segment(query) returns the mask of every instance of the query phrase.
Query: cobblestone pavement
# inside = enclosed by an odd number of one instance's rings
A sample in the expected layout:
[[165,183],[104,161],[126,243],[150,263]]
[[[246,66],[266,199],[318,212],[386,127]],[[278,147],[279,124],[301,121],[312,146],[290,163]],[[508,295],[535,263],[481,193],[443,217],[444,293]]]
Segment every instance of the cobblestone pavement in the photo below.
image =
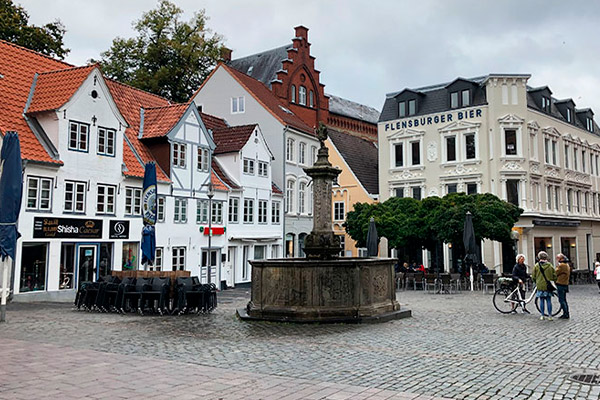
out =
[[[600,371],[600,295],[595,285],[572,286],[569,296],[572,320],[540,321],[533,304],[529,306],[532,315],[502,315],[493,308],[491,295],[468,292],[440,295],[409,291],[398,293],[399,302],[413,311],[413,318],[372,325],[306,325],[239,321],[234,315],[235,308],[244,306],[250,296],[247,290],[238,289],[219,293],[219,308],[212,315],[172,317],[102,314],[71,310],[70,305],[53,303],[9,304],[7,318],[9,323],[0,325],[0,358],[9,361],[0,363],[0,398],[20,393],[29,398],[42,397],[51,382],[49,394],[58,394],[64,385],[89,383],[87,395],[107,381],[111,396],[140,397],[142,392],[125,389],[131,384],[139,391],[151,385],[153,395],[167,397],[175,388],[177,393],[208,398],[278,398],[406,398],[432,396],[462,399],[600,399],[600,386],[583,385],[567,379],[572,373]],[[32,382],[36,382],[33,394],[25,390]],[[69,394],[78,397],[76,389]]]

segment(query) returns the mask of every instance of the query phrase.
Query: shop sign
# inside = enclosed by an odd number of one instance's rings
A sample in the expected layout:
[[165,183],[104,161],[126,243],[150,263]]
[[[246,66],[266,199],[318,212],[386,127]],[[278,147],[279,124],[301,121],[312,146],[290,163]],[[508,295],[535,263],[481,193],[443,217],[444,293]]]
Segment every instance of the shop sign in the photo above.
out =
[[223,227],[211,227],[209,230],[209,227],[204,227],[202,226],[199,228],[201,233],[208,236],[208,235],[213,236],[221,235],[225,234],[227,228]]
[[109,239],[129,239],[129,235],[130,221],[126,220],[110,220],[109,225]]
[[77,238],[102,239],[102,220],[90,219],[58,218],[35,217],[34,221],[33,238]]
[[474,109],[451,112],[430,116],[415,117],[385,124],[385,131],[393,131],[402,129],[422,127],[429,125],[443,123],[449,123],[464,120],[478,118],[482,118],[482,110],[478,108]]

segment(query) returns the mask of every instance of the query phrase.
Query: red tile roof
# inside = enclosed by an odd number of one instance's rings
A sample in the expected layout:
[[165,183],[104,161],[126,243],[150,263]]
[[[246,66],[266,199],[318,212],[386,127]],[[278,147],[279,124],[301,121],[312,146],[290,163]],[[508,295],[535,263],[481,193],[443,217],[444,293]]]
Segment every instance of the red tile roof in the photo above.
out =
[[213,130],[213,139],[216,145],[216,148],[213,154],[221,154],[240,151],[247,142],[257,126],[257,124],[252,124],[248,125],[243,125]]
[[50,163],[61,165],[62,161],[53,159],[32,132],[22,114],[24,110],[35,74],[72,67],[71,65],[51,58],[0,39],[0,99],[1,103],[0,112],[0,132],[15,131],[19,133],[22,159]]
[[[233,179],[224,171],[219,162],[216,158],[213,158],[211,165],[214,176],[215,174],[219,178],[222,185],[224,184],[227,186],[222,186],[228,191],[227,187],[234,189],[240,189],[241,187],[233,181]],[[213,180],[213,186],[215,183],[214,178]]]
[[177,123],[182,117],[186,110],[190,107],[189,103],[185,104],[175,104],[162,107],[157,107],[144,109],[144,117],[142,138],[152,138],[165,136]]
[[71,98],[81,86],[90,73],[98,66],[90,64],[89,66],[77,67],[42,73],[37,78],[31,103],[27,109],[27,113],[33,113],[58,109],[70,100]]
[[200,113],[202,121],[204,122],[206,128],[211,130],[227,128],[229,126],[225,120],[221,118],[208,114],[204,113]]
[[283,195],[283,191],[273,182],[272,183],[272,191],[274,194],[278,194]]

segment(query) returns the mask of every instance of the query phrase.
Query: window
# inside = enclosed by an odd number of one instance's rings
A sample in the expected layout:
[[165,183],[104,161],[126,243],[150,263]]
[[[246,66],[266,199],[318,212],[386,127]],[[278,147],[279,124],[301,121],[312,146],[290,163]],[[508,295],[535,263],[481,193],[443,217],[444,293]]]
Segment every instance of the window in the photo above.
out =
[[571,123],[572,121],[572,112],[570,108],[566,108],[566,116],[567,122]]
[[339,254],[340,257],[344,257],[345,255],[345,235],[336,235],[339,237],[340,241],[340,246],[341,250]]
[[158,196],[160,197],[157,197],[157,222],[164,222],[165,220],[165,214],[166,198],[162,196]]
[[299,201],[298,208],[298,212],[301,214],[306,214],[306,183],[304,182],[300,182],[299,185],[298,199]]
[[208,172],[209,170],[209,161],[210,157],[209,154],[209,150],[204,148],[198,147],[197,152],[197,170],[203,172]]
[[547,191],[546,195],[547,205],[547,210],[551,210],[552,208],[552,197],[553,199],[552,190],[552,186],[547,186],[546,191]]
[[314,107],[314,93],[311,89],[309,92],[309,107]]
[[64,212],[72,212],[81,213],[85,212],[86,183],[82,182],[65,181],[65,193]]
[[518,189],[519,181],[514,179],[509,179],[506,181],[507,201],[507,202],[511,203],[517,206],[519,205],[519,193]]
[[421,200],[421,187],[412,187],[412,197],[417,200]]
[[70,121],[70,129],[69,127],[70,135],[68,150],[87,152],[88,151],[88,147],[89,125],[87,124]]
[[286,160],[292,162],[294,161],[294,151],[295,143],[294,139],[290,138],[288,138],[286,144]]
[[560,200],[559,202],[560,196],[560,189],[557,185],[556,187],[555,185],[554,190],[555,199],[554,203],[555,209],[558,211],[560,208]]
[[586,153],[583,149],[582,151],[582,162],[581,164],[582,168],[582,172],[585,173],[586,171],[586,161],[585,163],[586,157]]
[[209,201],[207,200],[197,200],[196,204],[197,206],[196,219],[196,223],[199,224],[207,224],[208,222],[209,206]]
[[300,86],[299,89],[298,101],[300,105],[306,105],[306,87],[302,86]]
[[268,211],[268,201],[266,200],[259,200],[258,203],[258,223],[261,224],[265,224],[267,223]]
[[476,157],[476,151],[475,134],[474,133],[465,135],[465,145],[466,159],[475,159]]
[[574,148],[573,155],[573,168],[574,170],[578,170],[578,159],[577,155],[578,153],[578,149],[576,148]]
[[586,119],[586,127],[588,131],[593,132],[594,132],[594,126],[592,118],[588,117]]
[[238,211],[239,209],[239,200],[238,198],[231,197],[229,200],[228,215],[228,219],[230,223],[238,223],[239,221]]
[[457,184],[455,183],[453,184],[448,184],[447,187],[447,192],[448,194],[453,193],[457,193]]
[[181,271],[185,270],[186,247],[173,247],[172,250],[172,267],[173,271]]
[[401,118],[406,116],[406,101],[401,101],[403,102],[399,102],[399,117],[401,117]]
[[517,149],[517,134],[516,130],[512,129],[507,129],[504,131],[505,135],[505,154],[508,155],[516,155],[518,154]]
[[553,140],[552,143],[552,161],[553,165],[558,165],[557,154],[557,144],[558,144],[556,140]]
[[396,188],[395,191],[395,197],[402,198],[404,197],[404,188]]
[[156,247],[155,252],[155,256],[154,263],[152,266],[148,265],[148,269],[152,271],[162,271],[163,263],[164,252],[164,248],[162,247]]
[[409,116],[411,115],[415,115],[416,113],[416,100],[409,100],[408,104],[409,108]]
[[286,184],[286,197],[285,212],[288,213],[293,213],[294,211],[294,206],[293,208],[294,200],[294,194],[295,182],[292,180],[288,180]]
[[264,177],[268,177],[268,162],[258,161],[258,176]]
[[564,156],[565,164],[565,168],[570,168],[569,161],[569,145],[565,145]]
[[126,187],[126,194],[125,215],[141,215],[141,206],[142,188],[136,188]]
[[174,222],[177,223],[183,223],[187,222],[187,199],[185,198],[175,198],[174,201]]
[[394,145],[395,157],[395,167],[402,167],[403,165],[403,145],[404,144],[400,143]]
[[470,105],[470,91],[468,90],[463,90],[462,93],[462,106],[465,107]]
[[421,161],[420,154],[420,142],[416,141],[418,142],[411,142],[412,160],[412,165],[420,165]]
[[272,201],[271,206],[271,216],[271,220],[273,224],[280,224],[280,209],[281,207],[280,202]]
[[212,224],[222,225],[223,223],[223,202],[219,201],[212,201],[212,212],[211,216]]
[[337,221],[343,221],[345,218],[345,203],[342,201],[338,201],[334,202],[334,220]]
[[459,106],[459,99],[458,92],[452,92],[450,96],[451,104],[451,108],[458,108]]
[[446,137],[446,161],[450,162],[452,161],[456,161],[456,137],[454,136],[448,136],[450,137]]
[[[544,140],[545,158],[545,163],[549,164],[550,162],[550,139],[546,138]],[[576,160],[574,160],[574,164],[576,165]],[[576,158],[576,155],[575,156]]]
[[572,189],[567,189],[567,194],[566,192],[567,200],[567,211],[570,212],[572,211]]
[[542,110],[547,113],[550,113],[551,102],[549,97],[545,96],[542,96]]
[[467,194],[470,195],[477,194],[477,183],[467,183]]
[[26,209],[28,210],[49,211],[51,207],[52,185],[54,180],[48,178],[34,177],[28,177],[27,190],[27,201]]
[[597,177],[600,173],[599,172],[599,160],[600,156],[598,155],[595,156],[595,162],[594,160],[595,166],[595,174]]
[[173,143],[173,165],[176,167],[185,168],[186,164],[186,144],[177,143]]
[[311,155],[312,165],[314,165],[316,163],[317,159],[317,147],[315,146],[311,146]]
[[307,143],[301,142],[299,144],[299,148],[298,161],[299,163],[304,165],[305,163],[306,144]]
[[114,156],[115,154],[115,140],[116,132],[115,130],[98,127],[98,147],[97,152],[99,155]]
[[[115,200],[116,186],[98,184],[97,189],[97,213],[102,214],[115,214]],[[141,215],[141,205],[139,204],[140,209],[138,209]],[[139,200],[141,202],[141,190]]]
[[244,211],[243,222],[246,223],[253,223],[254,209],[254,200],[252,199],[244,199]]
[[576,211],[578,213],[580,213],[580,201],[581,193],[580,191],[576,191],[576,203],[575,201]]
[[231,100],[231,112],[232,114],[239,113],[244,113],[245,109],[245,100],[243,96],[239,97],[233,97]]
[[291,85],[290,92],[291,90],[290,96],[291,102],[294,103],[296,102],[296,87],[295,85]]
[[243,170],[244,174],[254,175],[254,165],[255,161],[250,159],[245,158],[243,161]]

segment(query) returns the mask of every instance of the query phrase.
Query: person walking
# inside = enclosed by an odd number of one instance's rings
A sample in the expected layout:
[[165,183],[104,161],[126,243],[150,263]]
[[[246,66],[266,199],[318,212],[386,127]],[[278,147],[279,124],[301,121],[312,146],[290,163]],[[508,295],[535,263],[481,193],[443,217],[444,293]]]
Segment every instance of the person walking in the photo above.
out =
[[[523,300],[525,297],[526,290],[525,289],[525,284],[528,278],[527,270],[527,266],[525,264],[525,254],[518,254],[516,257],[516,263],[512,271],[512,277],[514,282],[518,285],[521,298]],[[523,313],[531,314],[526,308],[524,301],[523,303],[521,303]],[[517,305],[513,303],[513,312],[516,313],[517,311]]]
[[556,283],[558,299],[564,313],[558,319],[569,319],[570,317],[569,309],[568,304],[566,298],[566,294],[569,290],[568,286],[569,282],[570,274],[571,269],[570,268],[567,257],[564,254],[560,253],[557,256],[557,260],[558,264],[556,268]]
[[[537,288],[536,297],[540,299],[539,305],[541,314],[540,320],[552,320],[552,305],[551,303],[552,289],[548,287],[548,283],[547,282],[556,280],[556,275],[554,267],[548,260],[548,254],[541,250],[538,254],[539,263],[536,263],[532,274],[532,278],[536,284]],[[547,315],[545,314],[545,310],[547,310]]]
[[599,290],[600,292],[600,262],[596,261],[595,263],[595,267],[594,274],[595,275],[597,284],[598,284]]

